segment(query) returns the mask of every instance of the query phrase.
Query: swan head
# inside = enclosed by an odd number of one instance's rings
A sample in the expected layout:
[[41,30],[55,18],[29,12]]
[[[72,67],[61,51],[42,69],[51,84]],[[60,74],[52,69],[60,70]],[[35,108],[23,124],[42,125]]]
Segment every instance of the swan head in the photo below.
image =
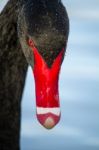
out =
[[67,13],[65,8],[61,2],[61,1],[57,0],[51,1],[53,0],[28,0],[27,2],[23,3],[23,4],[19,12],[18,23],[18,32],[19,38],[22,48],[23,51],[28,63],[30,64],[33,70],[34,77],[35,81],[36,97],[36,107],[37,117],[39,121],[45,128],[50,129],[52,128],[59,122],[60,118],[60,108],[59,95],[58,86],[59,74],[66,50],[68,38],[69,30],[69,21]]

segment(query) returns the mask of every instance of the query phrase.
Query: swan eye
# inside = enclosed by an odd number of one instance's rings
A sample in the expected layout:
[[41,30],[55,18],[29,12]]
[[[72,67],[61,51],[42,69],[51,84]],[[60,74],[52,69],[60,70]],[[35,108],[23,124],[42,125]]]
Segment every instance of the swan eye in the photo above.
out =
[[33,39],[29,39],[28,42],[29,46],[33,48],[34,46],[35,48],[35,45],[33,41],[31,40]]

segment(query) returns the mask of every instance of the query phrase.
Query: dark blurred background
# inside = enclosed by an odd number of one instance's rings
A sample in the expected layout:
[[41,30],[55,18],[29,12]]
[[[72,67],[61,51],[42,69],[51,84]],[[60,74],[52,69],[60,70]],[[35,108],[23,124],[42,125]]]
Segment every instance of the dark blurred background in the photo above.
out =
[[[70,20],[70,32],[67,51],[66,56],[63,63],[60,76],[60,88],[61,110],[62,114],[61,119],[59,123],[55,128],[51,130],[47,130],[42,127],[38,122],[35,115],[35,92],[34,81],[31,68],[29,67],[22,102],[22,112],[21,135],[21,150],[81,150],[99,150],[99,0],[82,0],[84,1],[77,0],[62,0],[67,9]],[[8,0],[0,0],[0,11],[4,4]]]

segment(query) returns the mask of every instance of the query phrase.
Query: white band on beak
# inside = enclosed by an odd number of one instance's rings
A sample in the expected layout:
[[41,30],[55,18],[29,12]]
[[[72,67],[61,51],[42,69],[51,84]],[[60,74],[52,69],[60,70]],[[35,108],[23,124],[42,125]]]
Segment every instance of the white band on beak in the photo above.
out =
[[42,107],[37,107],[37,114],[39,114],[37,115],[50,113],[54,114],[58,116],[60,116],[60,112],[61,112],[59,107],[50,108],[46,107],[48,108]]

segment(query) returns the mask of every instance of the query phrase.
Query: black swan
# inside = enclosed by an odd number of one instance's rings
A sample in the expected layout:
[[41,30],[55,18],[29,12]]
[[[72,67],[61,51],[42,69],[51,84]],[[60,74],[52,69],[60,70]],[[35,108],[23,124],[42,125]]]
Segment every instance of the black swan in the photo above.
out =
[[[10,0],[2,12],[0,16],[0,70],[1,68],[0,77],[0,149],[9,150],[14,149],[19,149],[19,141],[20,119],[20,105],[24,84],[27,68],[27,61],[31,65],[34,74],[35,82],[36,95],[37,117],[40,123],[45,127],[50,129],[56,125],[60,118],[60,108],[58,86],[58,82],[59,74],[62,62],[64,58],[65,53],[68,39],[69,27],[69,21],[67,13],[65,8],[60,0]],[[26,58],[25,61],[24,54]]]

